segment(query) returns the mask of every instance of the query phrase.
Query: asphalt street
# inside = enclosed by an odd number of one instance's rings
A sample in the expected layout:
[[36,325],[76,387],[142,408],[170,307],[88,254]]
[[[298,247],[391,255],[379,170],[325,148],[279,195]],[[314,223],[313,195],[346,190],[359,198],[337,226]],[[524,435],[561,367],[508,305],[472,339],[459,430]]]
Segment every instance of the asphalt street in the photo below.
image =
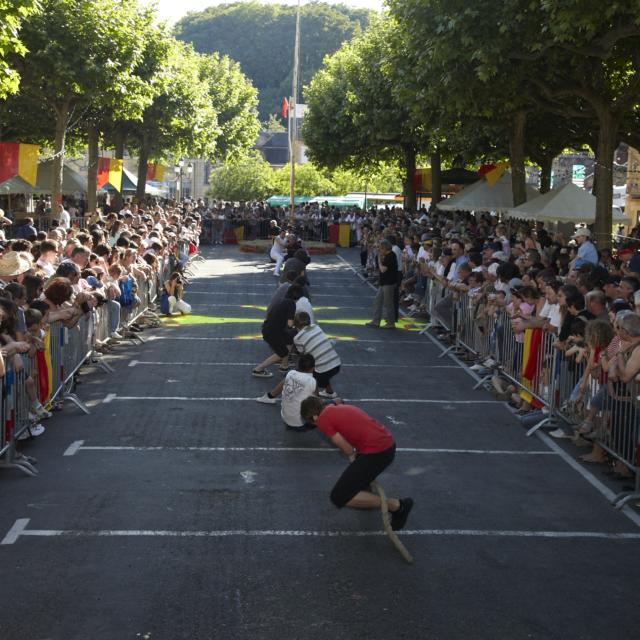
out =
[[223,640],[552,639],[626,638],[639,628],[640,519],[634,510],[615,511],[606,499],[612,489],[572,460],[572,452],[552,444],[545,435],[529,437],[507,407],[482,390],[473,391],[474,379],[451,357],[440,358],[443,349],[411,320],[395,332],[367,328],[374,291],[352,272],[355,251],[314,258],[310,268],[312,299],[319,323],[334,339],[344,365],[333,386],[343,398],[360,406],[391,429],[399,446],[395,463],[379,478],[390,496],[412,496],[416,504],[401,538],[416,560],[407,566],[382,532],[379,513],[335,509],[328,500],[329,490],[347,463],[318,433],[298,434],[284,431],[277,406],[260,405],[254,400],[278,381],[253,378],[250,369],[270,353],[260,337],[260,324],[276,283],[263,256],[240,253],[236,247],[206,248],[185,296],[194,314],[145,332],[143,345],[123,344],[108,358],[116,373],[89,368],[81,374],[78,393],[92,411],[87,417],[70,405],[46,422],[47,432],[24,449],[38,458],[39,476],[31,479],[14,471],[0,471],[0,640]]

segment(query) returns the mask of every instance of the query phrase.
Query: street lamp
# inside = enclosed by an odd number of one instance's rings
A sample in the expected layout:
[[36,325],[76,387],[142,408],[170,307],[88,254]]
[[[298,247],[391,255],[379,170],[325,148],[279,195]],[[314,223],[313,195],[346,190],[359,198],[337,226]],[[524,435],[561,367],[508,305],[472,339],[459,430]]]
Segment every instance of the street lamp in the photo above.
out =
[[[192,185],[191,187],[192,179],[192,175],[194,170],[194,166],[192,162],[189,162],[186,168],[187,173],[189,178],[189,188],[190,190],[189,195],[191,198],[192,190]],[[184,197],[184,192],[183,195]]]
[[184,163],[184,159],[180,158],[174,167],[175,172],[178,176],[178,180],[176,186],[176,193],[175,193],[177,202],[182,200],[182,187],[183,181],[182,179]]

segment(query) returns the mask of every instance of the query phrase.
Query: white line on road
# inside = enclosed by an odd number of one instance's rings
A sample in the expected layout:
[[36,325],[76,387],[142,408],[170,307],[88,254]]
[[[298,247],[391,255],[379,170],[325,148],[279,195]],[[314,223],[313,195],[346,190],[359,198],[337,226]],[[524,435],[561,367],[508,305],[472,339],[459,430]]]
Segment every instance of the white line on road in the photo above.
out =
[[[224,366],[255,366],[255,362],[181,362],[159,361],[147,361],[131,360],[128,365],[130,367],[141,365],[172,366]],[[346,364],[342,363],[341,368],[349,367],[356,368],[400,368],[404,369],[408,368],[433,369],[459,369],[458,365],[423,365],[410,363],[402,364]]]
[[[104,398],[103,403],[109,403],[115,400],[120,401],[141,401],[145,400],[160,401],[192,401],[196,402],[205,401],[256,402],[256,397],[197,397],[175,396],[122,396],[111,393]],[[388,402],[393,403],[439,404],[448,405],[465,405],[486,404],[503,405],[503,401],[493,400],[449,400],[427,399],[400,399],[378,398],[363,398],[359,399],[347,398],[343,398],[344,402],[359,403],[371,402],[380,403]]]
[[[252,537],[328,537],[337,538],[376,537],[386,535],[384,531],[323,531],[301,530],[254,530],[248,529],[226,530],[110,530],[106,529],[98,530],[26,529],[30,519],[18,519],[0,543],[0,545],[12,545],[22,536],[39,537],[156,537],[191,538]],[[494,537],[560,539],[595,539],[619,541],[640,540],[640,533],[631,533],[623,532],[617,533],[590,531],[556,531],[510,530],[452,529],[423,529],[398,531],[399,536],[424,537]]]
[[[434,346],[429,341],[423,340],[385,340],[352,338],[348,336],[330,336],[331,340],[342,342],[346,344],[376,343],[393,344],[410,344],[428,346]],[[257,336],[254,338],[230,337],[215,337],[185,336],[165,335],[163,336],[150,336],[146,338],[147,342],[159,340],[173,340],[226,341],[236,341],[241,342],[253,340],[262,341],[262,336]]]
[[[210,446],[144,446],[116,445],[112,446],[84,445],[84,440],[73,441],[62,455],[71,457],[81,451],[175,451],[198,452],[285,452],[338,453],[338,450],[332,447],[253,447],[231,446],[222,447]],[[397,452],[404,453],[482,455],[545,456],[558,455],[552,451],[526,451],[466,449],[430,448],[398,448]]]
[[[262,296],[268,298],[272,296],[275,290],[266,290],[263,292],[230,291],[227,292],[223,291],[195,291],[189,288],[185,291],[189,295],[195,294],[196,295],[217,295],[228,296],[232,295],[251,296]],[[329,294],[325,294],[313,293],[313,298],[319,297],[336,298],[348,298],[353,299],[354,294],[337,294],[333,293]]]

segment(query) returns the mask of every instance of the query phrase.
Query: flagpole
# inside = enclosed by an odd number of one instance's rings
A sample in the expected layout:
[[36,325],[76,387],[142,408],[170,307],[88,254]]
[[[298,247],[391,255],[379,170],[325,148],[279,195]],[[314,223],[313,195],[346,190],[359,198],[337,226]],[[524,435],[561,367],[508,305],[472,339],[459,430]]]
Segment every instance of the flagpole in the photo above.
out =
[[295,215],[295,175],[296,155],[297,127],[296,110],[298,91],[299,58],[300,50],[300,24],[301,4],[300,0],[298,0],[296,18],[293,76],[292,87],[292,95],[289,107],[289,137],[290,159],[290,216],[293,223]]

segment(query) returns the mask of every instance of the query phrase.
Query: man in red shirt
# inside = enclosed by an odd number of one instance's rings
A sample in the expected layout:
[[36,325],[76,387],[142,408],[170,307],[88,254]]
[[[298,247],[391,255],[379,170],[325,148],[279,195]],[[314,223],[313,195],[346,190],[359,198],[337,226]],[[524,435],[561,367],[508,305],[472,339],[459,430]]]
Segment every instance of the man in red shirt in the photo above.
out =
[[[360,409],[354,406],[339,404],[324,406],[319,398],[314,396],[306,398],[301,404],[301,416],[308,424],[314,424],[325,435],[350,459],[351,463],[340,477],[331,491],[330,498],[334,505],[340,509],[345,506],[362,509],[375,509],[381,506],[380,497],[370,491],[370,484],[393,462],[396,446],[393,436],[386,428]],[[391,518],[392,530],[399,530],[403,528],[413,505],[412,498],[388,498],[387,503]]]

